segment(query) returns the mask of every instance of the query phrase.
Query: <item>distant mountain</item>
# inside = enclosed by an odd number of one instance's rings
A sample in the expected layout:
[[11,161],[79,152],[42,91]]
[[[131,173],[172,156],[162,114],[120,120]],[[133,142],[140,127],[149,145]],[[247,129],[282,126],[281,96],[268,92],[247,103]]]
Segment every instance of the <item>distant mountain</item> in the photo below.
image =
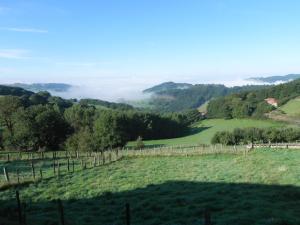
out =
[[300,79],[300,74],[287,74],[289,75],[278,76],[262,77],[252,77],[246,80],[252,81],[264,83],[270,83],[270,84],[286,82],[291,81],[298,79]]
[[62,83],[35,83],[31,84],[19,83],[15,83],[10,85],[10,86],[23,88],[23,89],[35,92],[43,91],[54,92],[66,92],[71,88],[74,86],[68,84]]
[[156,93],[164,91],[183,89],[187,89],[193,86],[192,84],[184,83],[166,82],[160,84],[144,90],[143,93]]
[[27,95],[25,96],[30,96],[35,93],[32,92],[27,90],[22,89],[24,88],[17,87],[13,87],[4,85],[0,85],[0,96],[3,95],[21,96]]

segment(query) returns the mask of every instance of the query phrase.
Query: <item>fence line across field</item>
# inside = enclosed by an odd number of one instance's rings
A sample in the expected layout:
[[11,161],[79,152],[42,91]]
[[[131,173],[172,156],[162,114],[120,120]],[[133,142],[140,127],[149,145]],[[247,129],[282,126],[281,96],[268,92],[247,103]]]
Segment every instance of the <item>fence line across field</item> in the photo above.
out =
[[[122,156],[118,150],[110,150],[112,151],[100,152],[93,152],[85,154],[76,153],[76,157],[70,157],[64,152],[48,152],[47,155],[53,155],[50,157],[30,157],[29,159],[26,157],[22,159],[11,156],[4,159],[3,174],[4,182],[0,182],[0,188],[2,183],[11,184],[18,184],[40,180],[53,177],[58,177],[64,174],[72,173],[86,169],[93,168],[99,166],[107,165],[116,161],[120,160]],[[66,157],[61,157],[64,155]]]
[[220,145],[198,145],[194,146],[188,145],[160,146],[136,150],[131,148],[115,149],[106,151],[94,152],[65,151],[47,152],[0,152],[0,161],[3,165],[3,179],[0,180],[0,186],[6,183],[18,184],[26,182],[30,182],[43,179],[62,175],[86,169],[109,164],[120,160],[124,157],[174,156],[192,156],[210,154],[242,154],[246,155],[253,148],[300,148],[300,142],[295,143],[276,143],[245,145],[230,146]]
[[[27,224],[26,209],[26,203],[21,201],[20,198],[20,193],[17,189],[16,194],[16,195],[18,218],[19,225],[25,225]],[[68,208],[65,208],[61,199],[58,199],[54,202],[56,202],[58,211],[57,218],[57,224],[64,225],[66,224],[65,211]],[[129,203],[126,203],[124,212],[120,212],[118,213],[124,214],[124,224],[127,225],[131,225],[132,216],[131,213],[131,208]],[[212,225],[211,214],[209,209],[205,208],[203,212],[203,219],[204,225]],[[69,224],[72,221],[68,221]],[[198,215],[201,216],[201,215],[202,214]]]

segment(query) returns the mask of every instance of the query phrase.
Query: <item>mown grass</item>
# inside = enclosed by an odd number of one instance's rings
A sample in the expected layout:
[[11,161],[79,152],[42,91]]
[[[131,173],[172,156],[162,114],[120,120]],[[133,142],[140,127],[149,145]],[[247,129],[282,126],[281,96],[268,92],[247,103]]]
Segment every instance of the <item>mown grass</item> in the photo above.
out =
[[281,110],[289,116],[299,116],[300,118],[300,98],[296,98],[291,100],[281,107],[280,106],[280,110]]
[[[212,214],[213,224],[218,225],[236,224],[241,225],[300,225],[300,150],[284,150],[264,149],[253,151],[247,154],[220,154],[185,157],[180,156],[168,157],[151,157],[127,158],[113,164],[96,168],[63,175],[59,178],[52,178],[20,187],[21,200],[27,203],[27,214],[28,224],[42,225],[51,224],[57,224],[58,218],[56,199],[61,198],[65,207],[65,217],[68,224],[78,224],[82,225],[97,224],[125,224],[124,217],[124,206],[127,201],[131,206],[132,224],[203,224],[202,216],[204,208],[209,208]],[[0,192],[0,219],[5,217],[7,221],[16,219],[15,214],[8,209],[16,206],[14,188]]]
[[[194,125],[193,129],[191,134],[184,137],[170,139],[150,140],[144,141],[144,144],[147,146],[166,145],[164,146],[183,145],[189,145],[210,144],[211,140],[215,133],[219,131],[231,131],[236,128],[255,127],[261,128],[268,127],[274,127],[283,126],[283,123],[276,122],[271,120],[265,120],[243,119],[233,119],[229,120],[219,119],[207,119],[209,120],[204,120]],[[135,146],[135,142],[128,142],[128,146]]]

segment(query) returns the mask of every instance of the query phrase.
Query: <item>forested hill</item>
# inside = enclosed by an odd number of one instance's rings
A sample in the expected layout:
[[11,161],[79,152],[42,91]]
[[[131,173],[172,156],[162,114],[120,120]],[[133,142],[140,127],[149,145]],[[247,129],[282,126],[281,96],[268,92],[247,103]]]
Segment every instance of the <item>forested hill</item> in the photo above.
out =
[[287,83],[265,88],[260,90],[252,91],[246,91],[239,93],[232,94],[228,96],[218,98],[211,101],[208,105],[207,112],[207,116],[211,118],[231,118],[254,117],[263,117],[265,113],[269,112],[274,109],[274,107],[266,103],[264,99],[269,98],[274,98],[278,100],[278,104],[281,105],[285,103],[289,100],[294,98],[300,96],[300,79]]
[[273,84],[277,82],[285,82],[292,81],[298,79],[300,79],[300,74],[287,74],[289,75],[278,76],[262,77],[252,77],[246,80],[259,82]]
[[33,92],[25,90],[22,88],[16,87],[12,87],[4,85],[0,85],[0,95],[4,95],[21,96],[25,95],[29,96],[35,93],[33,93]]
[[56,92],[67,92],[71,87],[72,89],[72,85],[67,84],[63,83],[35,83],[31,84],[19,83],[15,83],[10,85],[10,86],[23,88],[23,89],[35,92],[43,91]]
[[122,103],[117,103],[105,101],[97,99],[81,99],[80,101],[80,105],[81,104],[93,105],[97,107],[106,108],[122,110],[133,110],[134,108],[134,107],[128,104]]
[[186,89],[191,87],[194,85],[187,83],[181,83],[169,82],[165,82],[158,85],[156,85],[150,88],[144,90],[143,93],[158,93],[162,91],[177,90],[177,89],[181,90],[182,89]]
[[237,87],[233,87],[229,88],[224,85],[212,84],[196,84],[198,85],[193,85],[188,88],[184,89],[169,89],[161,91],[156,92],[151,98],[149,103],[154,110],[162,112],[174,112],[183,111],[189,109],[195,109],[204,103],[214,98],[227,95],[233,93],[237,93],[242,91],[257,90],[264,88],[266,86],[258,85],[252,85]]
[[[78,101],[75,99],[67,100],[56,96],[52,96],[49,92],[45,91],[34,92],[26,90],[20,87],[15,87],[3,85],[0,85],[0,96],[15,96],[20,97],[20,99],[25,106],[36,105],[40,105],[50,104],[57,105],[61,109],[70,107],[73,103]],[[135,108],[132,106],[127,104],[110,102],[97,99],[80,99],[79,103],[84,105],[84,104],[97,107],[102,107],[102,109],[107,109],[128,110],[132,110]],[[53,88],[55,87],[58,88],[58,86],[54,85]]]

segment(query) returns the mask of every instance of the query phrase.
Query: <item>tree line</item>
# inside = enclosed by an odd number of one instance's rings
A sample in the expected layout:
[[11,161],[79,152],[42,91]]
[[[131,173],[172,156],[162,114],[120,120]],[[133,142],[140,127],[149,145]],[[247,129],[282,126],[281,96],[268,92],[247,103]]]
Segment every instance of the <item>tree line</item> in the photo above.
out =
[[300,139],[300,129],[292,128],[246,128],[240,129],[242,128],[237,128],[232,131],[221,131],[216,133],[212,139],[212,144],[234,145],[254,143],[285,143],[299,141]]
[[176,89],[172,88],[156,92],[151,98],[149,103],[154,110],[161,112],[177,112],[184,111],[190,109],[195,109],[211,99],[219,97],[228,95],[234,93],[238,93],[244,91],[249,91],[258,90],[266,87],[262,85],[252,85],[236,87],[226,87],[225,85],[211,84],[195,84],[197,85],[192,85],[187,88],[181,89]]
[[210,118],[224,118],[228,119],[235,118],[242,118],[249,117],[264,118],[265,114],[275,109],[274,106],[268,104],[265,101],[266,98],[277,98],[279,105],[283,105],[288,101],[300,95],[300,79],[287,83],[258,90],[254,91],[249,91],[238,93],[232,94],[227,96],[214,99],[209,102],[207,110],[207,116]]
[[196,110],[189,111],[182,113],[172,113],[164,114],[145,112],[140,110],[130,109],[125,106],[126,110],[122,104],[118,109],[103,108],[99,108],[87,103],[86,101],[80,102],[73,100],[67,100],[57,97],[52,96],[47,92],[40,92],[31,95],[13,96],[9,95],[0,97],[0,148],[5,149],[30,151],[45,150],[56,150],[64,148],[69,150],[90,151],[96,151],[125,146],[128,141],[136,140],[139,136],[145,139],[151,139],[172,138],[182,136],[188,132],[190,124],[202,118]]

